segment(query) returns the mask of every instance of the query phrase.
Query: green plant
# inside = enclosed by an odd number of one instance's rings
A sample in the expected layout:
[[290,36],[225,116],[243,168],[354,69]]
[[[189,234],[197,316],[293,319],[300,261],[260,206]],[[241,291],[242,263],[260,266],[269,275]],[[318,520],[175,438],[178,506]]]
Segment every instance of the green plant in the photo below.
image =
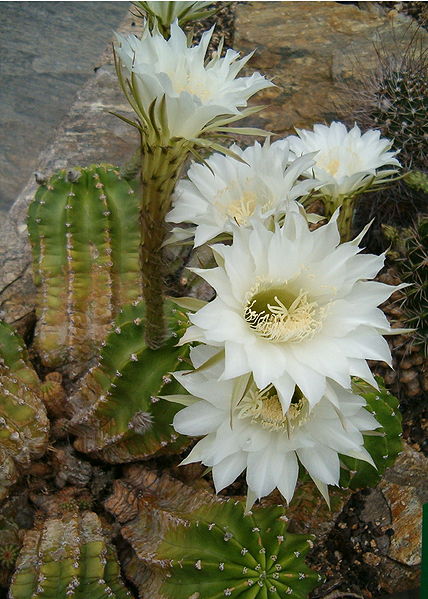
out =
[[72,374],[78,373],[98,349],[120,307],[139,298],[141,294],[141,282],[139,252],[140,236],[138,223],[139,211],[135,183],[123,179],[115,168],[109,165],[94,165],[87,167],[59,171],[37,190],[35,199],[29,207],[28,228],[32,247],[34,280],[38,288],[37,307],[37,324],[34,343],[44,365],[51,368],[67,365]]
[[71,598],[84,599],[91,597],[95,599],[130,599],[131,597],[120,578],[120,569],[113,546],[106,540],[102,528],[101,522],[96,514],[92,512],[65,514],[63,518],[50,518],[26,534],[22,548],[17,561],[16,571],[13,576],[9,597],[13,599],[67,599]]
[[366,383],[360,380],[354,381],[354,392],[362,396],[367,402],[367,408],[381,425],[375,435],[365,435],[364,445],[374,461],[376,468],[366,462],[345,456],[340,456],[343,467],[340,480],[340,485],[354,489],[376,485],[387,467],[392,466],[396,458],[402,449],[402,439],[401,416],[399,409],[398,400],[387,391],[380,376],[377,380],[379,387],[378,391]]
[[313,544],[312,537],[287,533],[287,519],[283,506],[254,509],[252,513],[245,515],[243,503],[232,500],[223,503],[200,508],[189,515],[190,525],[171,526],[157,550],[157,558],[170,564],[172,576],[167,578],[163,588],[165,595],[174,599],[187,599],[192,592],[198,592],[201,598],[212,599],[227,596],[249,599],[262,598],[276,599],[290,595],[296,598],[304,598],[321,579],[304,564],[304,557]]
[[0,321],[0,500],[7,496],[9,488],[18,478],[21,468],[29,465],[32,459],[42,457],[47,447],[49,426],[45,408],[40,396],[39,382],[37,375],[27,361],[27,355],[23,342],[10,326]]
[[188,347],[176,347],[181,314],[167,301],[170,338],[161,348],[154,350],[147,347],[144,337],[145,307],[143,302],[123,307],[101,351],[98,366],[90,370],[82,382],[80,389],[72,401],[78,410],[72,422],[72,428],[78,436],[74,446],[80,451],[90,453],[108,462],[126,462],[147,457],[161,450],[176,451],[183,443],[183,438],[178,437],[171,425],[174,416],[181,406],[159,399],[161,395],[183,392],[181,387],[169,374],[177,369],[188,354]]

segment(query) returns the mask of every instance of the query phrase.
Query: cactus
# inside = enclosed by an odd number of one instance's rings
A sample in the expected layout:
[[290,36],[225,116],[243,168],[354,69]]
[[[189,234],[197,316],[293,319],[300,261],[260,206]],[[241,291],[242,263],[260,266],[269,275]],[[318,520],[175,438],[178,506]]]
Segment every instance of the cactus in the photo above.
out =
[[203,599],[238,596],[243,599],[291,597],[303,598],[322,578],[311,571],[304,565],[304,556],[313,544],[308,536],[290,534],[286,531],[288,518],[282,505],[258,509],[245,516],[242,502],[232,500],[226,501],[207,492],[190,487],[164,474],[160,476],[141,466],[133,465],[126,468],[125,481],[115,481],[113,494],[104,505],[123,524],[121,533],[135,551],[135,555],[127,558],[125,568],[141,590],[144,598],[149,584],[151,599],[187,599],[194,596]]
[[314,545],[311,537],[287,533],[285,509],[281,506],[254,509],[253,513],[245,515],[242,503],[230,499],[226,503],[201,508],[190,515],[190,526],[182,524],[171,528],[166,534],[157,552],[157,558],[171,563],[171,572],[162,589],[166,596],[172,599],[187,599],[192,592],[199,592],[204,599],[239,596],[243,599],[267,598],[276,599],[288,596],[304,599],[322,578],[310,570],[304,563],[305,553]]
[[379,392],[366,383],[359,381],[354,382],[354,391],[366,399],[367,403],[367,408],[381,425],[380,430],[381,436],[366,435],[364,445],[372,457],[376,468],[366,462],[345,456],[340,456],[343,467],[340,480],[340,485],[354,489],[376,485],[386,468],[392,465],[402,448],[401,436],[402,432],[401,423],[401,415],[398,408],[398,400],[389,393],[384,386],[382,380],[378,376]]
[[428,216],[421,216],[415,226],[408,229],[404,244],[405,254],[404,258],[400,265],[401,274],[403,281],[412,284],[404,290],[406,300],[403,307],[406,319],[405,325],[416,329],[414,336],[416,344],[420,344],[426,357],[428,354]]
[[96,514],[92,512],[66,514],[63,518],[50,518],[40,525],[26,534],[21,552],[19,555],[9,594],[9,599],[68,599],[72,598],[83,599],[89,597],[96,599],[130,599],[131,595],[120,579],[120,569],[113,546],[107,541],[103,533],[101,522]]
[[[169,445],[168,451],[174,452],[187,441],[177,435],[171,425],[174,416],[181,406],[159,399],[160,395],[183,392],[182,388],[169,374],[177,369],[188,354],[188,347],[176,347],[178,333],[174,332],[170,339],[159,350],[150,350],[144,342],[144,322],[145,310],[143,301],[124,308],[118,316],[100,354],[99,365],[90,370],[83,380],[80,390],[72,400],[79,409],[72,421],[71,429],[78,435],[75,445],[76,449],[112,463],[131,461],[148,457]],[[173,328],[180,326],[180,314],[167,303],[170,312],[169,321]]]
[[[409,27],[411,38],[396,39],[393,48],[374,44],[378,64],[371,72],[363,71],[357,73],[358,85],[344,84],[341,105],[342,117],[351,125],[356,123],[365,130],[369,128],[380,129],[384,137],[394,140],[393,148],[399,151],[398,158],[405,169],[418,169],[423,171],[427,170],[426,151],[426,118],[428,83],[426,75],[427,69],[428,53],[423,40],[423,29],[418,31]],[[366,246],[370,251],[377,253],[386,249],[381,231],[381,225],[409,226],[418,212],[423,211],[427,200],[422,190],[416,191],[409,186],[406,176],[404,181],[400,180],[386,189],[368,193],[364,201],[359,203],[356,216],[356,226],[362,228],[368,221],[375,220],[365,238]]]
[[396,40],[396,46],[393,50],[379,45],[375,48],[377,57],[377,66],[372,72],[363,74],[359,87],[349,90],[349,105],[345,107],[350,109],[349,120],[367,128],[381,129],[383,136],[394,140],[395,148],[400,150],[400,159],[407,168],[426,168],[426,114],[428,87],[427,72],[428,53],[423,43],[422,35],[414,30],[410,41]]
[[418,170],[414,170],[409,172],[405,175],[404,179],[407,185],[418,191],[428,194],[428,174]]
[[31,459],[39,457],[46,451],[48,440],[48,421],[44,405],[40,397],[39,381],[36,373],[27,362],[27,355],[22,341],[9,325],[0,322],[0,500],[7,496],[9,487],[18,479],[20,468],[30,465]]
[[0,514],[0,586],[7,586],[9,576],[14,566],[22,544],[22,540],[19,528],[15,521],[9,517],[5,516],[4,514]]
[[79,373],[79,367],[92,357],[97,350],[121,305],[138,299],[141,294],[141,282],[139,252],[140,237],[138,221],[139,210],[135,192],[136,184],[123,180],[116,169],[108,165],[94,165],[89,167],[57,172],[37,190],[35,199],[29,207],[28,226],[33,255],[34,282],[38,288],[37,309],[38,322],[35,334],[35,346],[45,367],[55,368],[71,363],[76,365],[71,369],[72,375]]

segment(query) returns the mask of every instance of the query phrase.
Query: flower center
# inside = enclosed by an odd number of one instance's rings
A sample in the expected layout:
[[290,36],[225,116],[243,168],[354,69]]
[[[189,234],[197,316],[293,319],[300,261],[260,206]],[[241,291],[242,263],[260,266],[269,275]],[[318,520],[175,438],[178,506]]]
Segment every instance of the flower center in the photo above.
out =
[[189,71],[185,73],[181,72],[175,73],[168,73],[170,79],[175,93],[179,94],[182,92],[186,92],[199,98],[203,103],[207,103],[211,98],[213,94],[212,90],[208,88],[203,78],[197,78]]
[[218,194],[218,198],[214,203],[218,211],[225,217],[229,217],[233,219],[241,226],[246,226],[249,220],[254,214],[257,207],[259,206],[262,214],[273,207],[273,202],[271,194],[264,184],[256,179],[247,179],[245,181],[245,188],[243,189],[239,186],[232,183],[226,187]]
[[244,311],[244,317],[251,328],[262,338],[270,341],[282,343],[289,342],[299,342],[312,337],[321,329],[325,309],[320,308],[317,303],[309,301],[307,292],[300,290],[297,296],[284,286],[255,292],[251,291],[247,295],[248,299]]
[[265,429],[273,431],[286,431],[289,436],[297,428],[307,421],[309,414],[309,404],[305,397],[296,394],[286,414],[284,414],[280,401],[271,384],[269,387],[261,391],[254,387],[249,390],[239,404],[239,408],[238,419],[250,418],[253,423],[261,425]]

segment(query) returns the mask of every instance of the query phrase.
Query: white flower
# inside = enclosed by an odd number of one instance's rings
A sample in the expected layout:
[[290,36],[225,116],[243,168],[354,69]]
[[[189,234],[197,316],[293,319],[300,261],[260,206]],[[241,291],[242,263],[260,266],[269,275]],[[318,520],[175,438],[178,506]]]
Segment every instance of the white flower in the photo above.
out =
[[234,223],[244,226],[248,226],[252,217],[256,216],[261,219],[281,215],[291,209],[297,209],[294,201],[306,194],[314,187],[315,182],[311,180],[297,182],[298,177],[314,163],[311,155],[300,158],[290,163],[288,141],[280,140],[271,144],[267,142],[262,146],[257,142],[252,146],[242,150],[236,145],[231,146],[232,151],[243,159],[245,164],[231,157],[216,153],[206,160],[206,165],[193,163],[187,174],[189,180],[183,180],[178,183],[173,199],[173,208],[165,220],[177,223],[192,223],[196,225],[194,246],[197,247],[224,232],[231,233]]
[[[298,475],[298,459],[306,469],[328,501],[327,485],[337,485],[340,477],[339,454],[347,455],[373,464],[371,457],[364,448],[362,432],[377,429],[379,425],[375,418],[364,408],[366,400],[330,382],[326,385],[324,396],[311,411],[308,402],[303,396],[296,397],[285,415],[274,389],[260,391],[252,384],[239,404],[233,407],[232,400],[234,381],[219,381],[220,367],[216,366],[191,373],[173,373],[179,382],[190,392],[189,405],[175,415],[173,425],[178,433],[193,436],[203,436],[182,464],[199,461],[212,468],[214,484],[217,492],[229,485],[246,469],[246,477],[249,489],[250,504],[256,499],[267,495],[277,487],[288,502],[292,499]],[[215,348],[200,345],[191,354],[194,365],[198,366],[212,356]]]
[[[150,32],[146,27],[140,40],[134,36],[127,37],[117,34],[118,43],[117,54],[124,76],[131,81],[134,96],[133,105],[142,120],[150,119],[149,108],[156,99],[156,117],[159,124],[168,126],[170,137],[193,139],[215,120],[217,124],[224,124],[231,115],[240,115],[239,107],[245,107],[249,97],[260,90],[273,85],[257,72],[248,77],[236,78],[237,74],[251,56],[238,60],[239,54],[230,48],[222,59],[217,53],[206,65],[204,61],[213,30],[204,33],[199,44],[193,47],[188,48],[186,36],[176,22],[171,25],[171,37],[167,40],[157,31]],[[165,106],[160,102],[165,97]]]
[[398,160],[394,157],[398,152],[388,151],[393,143],[389,139],[380,138],[380,131],[370,130],[362,135],[359,127],[355,125],[349,132],[344,124],[339,122],[334,122],[329,126],[318,124],[314,125],[313,131],[297,130],[298,136],[292,136],[288,138],[291,150],[297,156],[313,152],[318,152],[314,158],[316,165],[308,172],[308,176],[312,176],[322,185],[321,192],[327,196],[334,198],[351,195],[372,184],[381,182],[387,177],[396,172],[397,168],[378,170],[387,165],[400,166]]
[[304,217],[299,213],[289,212],[282,227],[276,226],[274,233],[254,221],[254,229],[236,228],[231,246],[214,245],[213,250],[219,267],[211,269],[193,269],[217,291],[217,297],[190,317],[192,324],[179,343],[197,341],[225,349],[225,365],[222,379],[231,379],[251,372],[258,388],[262,389],[271,384],[275,385],[285,412],[289,406],[297,385],[313,407],[325,393],[327,376],[345,388],[350,388],[352,374],[377,386],[365,360],[380,360],[390,364],[390,349],[382,334],[399,332],[391,329],[383,312],[377,308],[397,287],[366,280],[374,277],[383,265],[384,255],[359,254],[358,244],[362,235],[352,242],[341,244],[336,222],[337,211],[328,224],[311,232]]

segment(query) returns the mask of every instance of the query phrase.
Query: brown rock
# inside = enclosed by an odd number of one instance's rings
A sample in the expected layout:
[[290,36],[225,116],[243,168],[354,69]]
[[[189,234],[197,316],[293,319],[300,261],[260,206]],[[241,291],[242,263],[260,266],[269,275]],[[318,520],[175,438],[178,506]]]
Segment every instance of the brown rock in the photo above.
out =
[[282,135],[292,132],[294,127],[311,127],[313,123],[336,118],[341,99],[336,82],[352,77],[357,61],[359,69],[372,67],[376,58],[372,42],[380,38],[386,47],[395,43],[395,37],[410,39],[414,31],[407,18],[397,15],[392,21],[395,27],[391,28],[391,19],[385,14],[375,14],[352,5],[346,5],[333,2],[296,2],[247,2],[238,4],[236,10],[234,48],[248,53],[257,47],[257,51],[250,63],[251,68],[259,70],[272,79],[278,87],[258,94],[252,103],[269,105],[260,115],[251,120],[258,125]]
[[391,526],[394,531],[391,541],[388,553],[389,557],[399,562],[409,566],[414,566],[420,564],[421,560],[421,537],[422,515],[422,505],[419,500],[413,487],[405,487],[383,481],[380,486],[391,510],[392,520]]

